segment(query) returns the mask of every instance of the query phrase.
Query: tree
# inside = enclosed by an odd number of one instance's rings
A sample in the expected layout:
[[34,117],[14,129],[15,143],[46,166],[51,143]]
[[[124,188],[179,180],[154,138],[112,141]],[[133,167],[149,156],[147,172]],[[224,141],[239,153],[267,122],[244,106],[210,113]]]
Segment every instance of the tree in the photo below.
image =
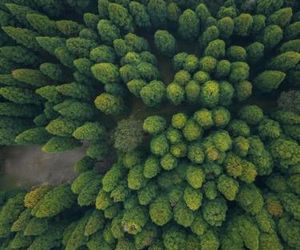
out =
[[264,54],[264,45],[262,43],[258,42],[255,42],[246,47],[247,57],[247,61],[248,59],[249,63],[253,63],[253,64],[257,62],[262,58],[263,58]]
[[255,87],[257,87],[260,91],[265,92],[270,92],[274,90],[275,89],[277,89],[284,80],[286,76],[285,72],[269,70],[261,73],[255,78],[253,83]]
[[204,55],[207,56],[211,56],[217,59],[223,58],[225,55],[225,42],[223,40],[217,39],[217,40],[210,41],[204,52]]
[[177,54],[173,57],[172,63],[175,70],[177,71],[184,68],[183,67],[183,66],[188,55],[188,54],[184,52],[181,52]]
[[49,249],[55,247],[62,238],[63,231],[64,227],[62,225],[58,224],[52,224],[48,229],[45,234],[35,237],[28,249],[32,250],[45,249]]
[[73,68],[74,67],[73,62],[75,60],[75,56],[71,54],[71,52],[65,47],[60,47],[55,49],[54,54],[59,61],[65,66],[71,68]]
[[231,63],[227,60],[220,60],[217,64],[216,68],[214,73],[217,78],[223,78],[227,77],[230,73],[231,67]]
[[34,13],[35,12],[34,10],[29,7],[31,6],[26,6],[21,4],[9,3],[9,2],[5,4],[5,6],[9,11],[12,16],[19,22],[24,25],[28,25],[28,22],[26,18],[26,14]]
[[93,95],[92,96],[91,90],[89,87],[82,84],[80,84],[76,82],[72,82],[70,83],[62,84],[55,87],[58,92],[65,96],[78,99],[86,100],[90,100]]
[[220,32],[218,28],[214,25],[213,26],[207,27],[199,38],[199,43],[201,47],[201,48],[205,48],[208,44],[209,42],[219,38],[220,34]]
[[215,69],[217,65],[217,60],[214,58],[210,56],[205,56],[201,58],[199,62],[200,70],[208,73],[212,73]]
[[129,15],[128,10],[121,5],[119,4],[114,3],[110,3],[108,6],[108,13],[110,20],[112,20],[113,23],[122,29],[127,32],[133,31],[133,21],[131,15]]
[[281,0],[277,1],[273,0],[258,0],[257,5],[257,12],[263,14],[267,15],[272,13],[277,10],[281,8],[283,4],[283,1]]
[[292,8],[283,8],[279,10],[278,10],[268,17],[268,23],[272,24],[277,25],[283,28],[284,27],[288,24],[290,23],[293,13],[293,12]]
[[50,85],[49,85],[36,89],[36,94],[37,94],[44,98],[48,101],[54,103],[60,103],[63,99],[62,95],[56,90],[56,86]]
[[42,148],[43,151],[49,153],[53,153],[62,152],[73,149],[77,147],[81,146],[81,143],[77,140],[73,138],[62,137],[56,136],[57,137],[52,137]]
[[228,48],[226,52],[227,56],[230,61],[246,61],[247,57],[247,53],[245,49],[243,47],[239,46],[232,46]]
[[228,209],[224,199],[219,198],[211,201],[208,201],[203,207],[203,212],[202,212],[204,220],[210,225],[213,226],[222,225],[222,224],[226,217],[226,213]]
[[148,13],[147,12],[146,7],[142,4],[136,1],[130,1],[129,6],[129,10],[134,20],[134,24],[139,27],[142,28],[147,28],[151,26],[150,21],[150,17]]
[[189,39],[193,40],[194,39],[198,36],[200,28],[200,22],[197,15],[196,14],[193,10],[189,9],[187,9],[180,15],[179,20],[178,32],[180,36],[184,39],[188,40]]
[[147,5],[147,11],[150,17],[150,19],[152,26],[157,27],[161,27],[165,26],[167,17],[167,6],[164,0],[150,0]]
[[266,26],[266,16],[261,14],[259,14],[251,16],[253,17],[253,21],[251,33],[256,35],[260,33]]
[[220,36],[225,39],[228,39],[233,34],[234,28],[234,20],[230,17],[223,17],[222,19],[218,20],[218,24],[217,25],[218,29],[220,32]]
[[231,72],[229,76],[229,80],[233,82],[237,82],[241,81],[246,80],[248,79],[249,75],[250,68],[248,64],[244,62],[233,62],[231,65]]
[[85,14],[84,12],[83,18],[86,26],[91,29],[95,29],[97,28],[98,20],[99,22],[98,15],[92,13],[86,12]]
[[209,17],[211,17],[211,14],[208,8],[205,3],[200,3],[196,8],[196,13],[200,19],[201,21],[201,25],[204,26],[205,26],[206,22]]
[[104,134],[106,131],[105,127],[98,122],[86,122],[81,126],[77,128],[76,129],[73,133],[72,136],[79,140],[95,140],[103,138]]
[[26,18],[30,25],[40,34],[48,36],[52,36],[59,35],[59,32],[56,26],[56,25],[55,21],[50,20],[47,16],[39,14],[34,13],[30,13],[26,15]]
[[144,38],[133,33],[129,33],[124,36],[127,46],[128,45],[130,49],[130,51],[139,52],[145,51],[149,50],[149,46],[148,41]]
[[159,30],[155,32],[154,37],[154,42],[157,49],[163,54],[167,56],[172,56],[175,54],[176,46],[176,41],[174,37],[168,31],[164,30]]
[[31,212],[38,218],[43,218],[52,217],[60,213],[69,208],[74,204],[75,198],[75,197],[71,191],[70,186],[68,185],[61,185],[54,188],[45,194],[45,195],[40,201],[34,208]]
[[55,81],[62,81],[64,80],[63,71],[60,65],[59,64],[47,63],[42,63],[39,68],[42,74],[43,74],[51,79]]
[[126,83],[132,80],[140,78],[138,71],[133,65],[127,64],[120,68],[120,75],[122,80]]
[[300,40],[299,39],[295,39],[295,40],[288,41],[282,44],[280,48],[280,52],[284,53],[285,52],[292,51],[299,52],[299,44]]
[[87,238],[84,234],[84,231],[89,217],[87,212],[82,218],[77,221],[67,240],[65,248],[67,249],[65,250],[77,249],[86,244],[87,240]]
[[[24,198],[24,205],[26,208],[33,209],[39,202],[44,196],[47,192],[51,190],[51,187],[46,185],[43,185],[32,189],[30,192],[26,193],[25,197]],[[31,212],[31,210],[29,210],[27,211]]]
[[1,87],[0,90],[0,95],[7,100],[19,104],[32,104],[39,105],[41,101],[41,100],[38,95],[35,94],[32,90],[14,87]]
[[119,97],[107,93],[103,93],[96,98],[94,102],[97,109],[98,109],[104,113],[109,115],[113,114],[117,114],[121,112],[123,109],[123,100]]
[[116,26],[110,21],[105,19],[101,19],[103,20],[100,20],[97,26],[98,32],[102,41],[108,44],[112,44],[114,40],[120,38],[120,31],[117,26]]
[[100,46],[95,48],[90,51],[90,58],[91,60],[96,62],[97,63],[114,63],[116,58],[115,53],[112,47],[106,45],[102,45]]
[[270,50],[274,48],[275,46],[279,44],[283,37],[283,32],[281,28],[277,25],[268,25],[263,31],[263,32],[262,36],[260,40],[264,45],[266,49]]
[[106,143],[102,141],[94,141],[96,142],[92,142],[88,148],[87,147],[86,155],[94,160],[101,161],[105,159],[108,153],[108,148]]
[[22,47],[23,46],[5,46],[0,48],[0,55],[10,61],[12,61],[18,64],[26,66],[33,65],[35,65],[39,63],[39,58],[31,51]]
[[95,108],[91,104],[80,101],[69,99],[70,100],[65,100],[65,101],[54,106],[53,109],[59,113],[61,115],[66,118],[76,120],[83,121],[92,119],[96,114],[97,113]]
[[65,118],[59,117],[59,118],[52,120],[46,127],[47,132],[48,132],[53,135],[66,137],[70,137],[77,127],[79,127],[81,123],[77,121],[72,120]]
[[197,82],[192,80],[193,81],[189,81],[187,85],[185,87],[185,92],[187,101],[191,103],[197,103],[199,100],[200,90],[200,86]]
[[285,33],[284,34],[286,39],[288,40],[297,38],[297,37],[299,33],[300,22],[299,21],[288,25],[285,29]]
[[191,79],[191,75],[188,71],[184,70],[180,70],[175,74],[174,78],[174,82],[177,83],[182,86],[186,85],[190,80]]
[[153,134],[157,134],[165,130],[166,126],[166,121],[164,117],[155,115],[156,116],[150,116],[145,119],[143,125],[143,130],[148,133]]
[[151,107],[155,106],[159,104],[163,101],[165,94],[165,87],[163,83],[159,81],[151,81],[151,82],[142,88],[140,92],[141,97],[143,101],[146,105]]
[[234,18],[234,32],[236,35],[243,36],[248,36],[250,33],[253,23],[253,17],[249,14],[241,13],[238,17]]
[[118,67],[111,63],[100,63],[93,65],[91,69],[95,78],[101,82],[103,84],[110,84],[117,83],[120,81],[120,77]]
[[255,105],[247,105],[249,106],[245,106],[240,110],[239,115],[239,117],[243,120],[245,120],[248,124],[253,125],[258,124],[263,118],[263,112],[261,108]]
[[175,83],[170,83],[167,88],[166,91],[166,95],[168,99],[169,99],[172,104],[177,105],[181,104],[184,101],[185,97],[185,92],[184,88],[182,88],[179,84]]
[[114,142],[114,147],[118,150],[122,151],[123,152],[128,152],[133,150],[140,145],[143,139],[143,126],[141,121],[130,118],[131,119],[125,119],[120,121],[117,126],[114,132],[113,138]]
[[12,72],[12,77],[17,80],[21,82],[25,83],[31,86],[38,87],[44,86],[49,84],[50,83],[49,79],[42,74],[39,70],[29,69],[24,69],[17,69],[13,71]]
[[38,128],[33,128],[25,131],[18,135],[15,139],[16,143],[19,144],[25,145],[28,144],[43,144],[47,142],[50,138],[51,137],[44,127],[36,127]]
[[48,228],[48,223],[46,219],[41,219],[33,217],[34,218],[30,219],[24,230],[24,236],[35,236],[42,235]]
[[152,80],[158,80],[160,75],[159,71],[158,71],[157,67],[150,63],[146,62],[142,62],[137,65],[137,71],[140,77],[138,78],[141,78],[146,81],[150,81],[157,82]]
[[169,222],[172,218],[172,212],[171,207],[167,198],[168,197],[160,196],[159,196],[150,204],[149,213],[151,219],[155,224],[160,226],[164,225]]
[[285,72],[292,69],[299,63],[300,59],[300,53],[291,51],[289,51],[279,55],[274,58],[273,57],[268,65],[268,68],[272,70],[277,70]]
[[20,192],[15,195],[15,196],[10,198],[3,206],[0,213],[0,233],[1,237],[6,237],[9,235],[12,224],[17,220],[20,213],[24,210],[23,201],[25,193]]
[[74,37],[76,38],[70,38],[66,40],[66,47],[70,53],[76,56],[77,57],[88,57],[90,53],[90,49],[91,50],[97,46],[96,42],[95,42],[92,40],[82,38],[78,37]]
[[142,80],[135,79],[133,80],[132,80],[128,82],[127,83],[127,87],[130,92],[134,95],[138,97],[140,97],[140,93],[143,87],[146,86],[147,83],[146,82]]
[[6,27],[2,27],[3,31],[14,40],[19,44],[24,46],[29,49],[33,49],[34,51],[38,51],[40,47],[36,40],[37,35],[39,35],[35,32],[24,28],[18,28],[10,26],[4,26]]
[[278,105],[279,108],[287,111],[291,111],[297,113],[299,113],[300,112],[300,108],[299,104],[300,100],[300,92],[296,90],[292,90],[288,91],[282,92],[280,96],[277,101]]
[[55,54],[55,50],[58,48],[66,46],[65,45],[65,39],[60,37],[51,37],[43,36],[45,37],[38,36],[37,35],[36,40],[39,46],[49,53],[53,55]]
[[78,36],[79,33],[82,28],[82,26],[76,22],[71,20],[58,20],[60,21],[56,21],[56,26],[58,30],[66,36],[69,37],[74,37]]
[[207,107],[213,107],[217,105],[219,101],[219,97],[220,93],[219,85],[217,82],[213,81],[207,81],[202,87],[200,91],[200,100],[203,105]]
[[252,92],[252,83],[248,81],[241,81],[235,85],[236,95],[239,101],[243,101],[247,99],[247,98],[251,96]]
[[40,109],[36,106],[30,105],[24,105],[16,104],[9,102],[1,102],[0,105],[0,115],[15,117],[31,118],[34,117],[40,113]]

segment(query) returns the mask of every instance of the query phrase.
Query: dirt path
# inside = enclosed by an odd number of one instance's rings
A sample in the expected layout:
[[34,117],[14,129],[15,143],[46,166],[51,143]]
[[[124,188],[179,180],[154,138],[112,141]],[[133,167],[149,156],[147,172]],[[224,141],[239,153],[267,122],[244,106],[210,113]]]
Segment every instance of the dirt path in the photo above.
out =
[[20,186],[23,187],[41,184],[53,184],[53,185],[72,180],[75,176],[73,169],[74,164],[85,155],[85,148],[79,148],[68,152],[51,154],[42,152],[38,146],[13,146],[5,148],[0,154],[3,160],[2,169],[2,174],[0,178],[0,188]]

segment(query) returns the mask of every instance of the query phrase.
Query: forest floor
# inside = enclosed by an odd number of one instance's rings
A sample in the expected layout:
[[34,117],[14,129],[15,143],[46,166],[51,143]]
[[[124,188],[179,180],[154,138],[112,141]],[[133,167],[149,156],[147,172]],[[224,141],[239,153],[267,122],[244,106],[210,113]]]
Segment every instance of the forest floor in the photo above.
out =
[[50,184],[54,185],[70,181],[75,177],[75,173],[73,170],[73,165],[85,155],[85,148],[83,147],[62,153],[55,153],[51,154],[42,152],[39,146],[12,146],[3,148],[0,153],[2,159],[0,179],[0,189],[4,188],[23,187],[29,187],[42,184]]

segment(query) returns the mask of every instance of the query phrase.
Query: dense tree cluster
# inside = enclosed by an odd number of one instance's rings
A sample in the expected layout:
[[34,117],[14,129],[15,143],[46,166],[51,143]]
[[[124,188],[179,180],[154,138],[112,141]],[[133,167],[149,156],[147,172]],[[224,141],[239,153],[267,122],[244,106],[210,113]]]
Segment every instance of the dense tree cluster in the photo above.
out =
[[6,249],[82,249],[189,249],[299,249],[299,225],[300,185],[299,170],[300,156],[299,133],[295,135],[295,128],[300,126],[300,116],[294,112],[277,110],[268,117],[258,106],[249,105],[241,108],[236,118],[232,119],[229,111],[221,107],[210,109],[202,108],[189,115],[185,113],[175,113],[169,120],[157,115],[147,117],[144,121],[143,129],[150,137],[148,155],[141,147],[119,155],[118,159],[105,174],[100,174],[94,169],[95,163],[90,157],[86,156],[76,164],[75,168],[79,175],[70,185],[66,184],[55,187],[45,186],[36,187],[29,192],[19,191],[1,193],[0,236],[3,240],[2,247]]
[[[92,141],[92,144],[98,143],[98,136],[94,139],[74,137],[74,131],[88,122],[102,122],[101,115],[116,115],[126,112],[126,105],[133,96],[140,98],[148,106],[153,107],[167,103],[178,105],[188,102],[194,105],[212,108],[219,106],[228,106],[237,101],[244,101],[250,97],[255,89],[263,93],[270,92],[278,89],[286,82],[296,89],[299,78],[299,41],[297,4],[292,2],[285,3],[281,1],[275,4],[270,0],[259,1],[256,5],[244,4],[239,1],[227,1],[222,5],[213,7],[197,1],[189,3],[159,1],[155,0],[143,3],[132,1],[114,2],[99,0],[98,5],[92,1],[68,1],[61,3],[53,1],[37,1],[35,5],[28,1],[5,1],[1,6],[2,46],[0,50],[1,59],[0,92],[2,98],[0,114],[11,126],[1,126],[1,145],[37,143],[44,144],[43,149],[48,152],[64,151],[80,145],[82,140]],[[164,82],[155,53],[162,54],[171,60],[175,71],[173,79],[169,82]],[[198,49],[196,54],[190,54],[180,50],[179,39],[186,40]],[[82,14],[83,22],[61,18],[67,9],[72,10],[76,16]],[[153,43],[144,37],[150,32],[153,36]],[[98,13],[93,12],[98,7]]]
[[[236,249],[267,250],[299,249],[300,221],[300,9],[298,1],[288,0],[167,1],[163,0],[132,1],[126,0],[5,0],[0,3],[0,145],[22,145],[39,144],[45,152],[61,152],[87,144],[86,155],[73,167],[79,176],[70,184],[34,187],[31,191],[17,190],[0,192],[0,249],[27,249],[31,250],[68,249],[107,250],[111,249],[192,250]],[[99,165],[105,163],[110,168],[99,172]]]

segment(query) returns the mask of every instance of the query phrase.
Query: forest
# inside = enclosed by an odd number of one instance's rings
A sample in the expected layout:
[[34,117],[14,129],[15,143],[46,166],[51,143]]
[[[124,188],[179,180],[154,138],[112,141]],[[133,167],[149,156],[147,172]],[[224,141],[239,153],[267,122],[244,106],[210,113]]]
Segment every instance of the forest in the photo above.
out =
[[143,250],[300,250],[300,0],[23,0],[0,0],[0,144],[2,148],[37,145],[49,155],[86,147],[85,155],[74,165],[75,179],[58,185],[44,184],[29,188],[17,187],[0,190],[0,250]]

